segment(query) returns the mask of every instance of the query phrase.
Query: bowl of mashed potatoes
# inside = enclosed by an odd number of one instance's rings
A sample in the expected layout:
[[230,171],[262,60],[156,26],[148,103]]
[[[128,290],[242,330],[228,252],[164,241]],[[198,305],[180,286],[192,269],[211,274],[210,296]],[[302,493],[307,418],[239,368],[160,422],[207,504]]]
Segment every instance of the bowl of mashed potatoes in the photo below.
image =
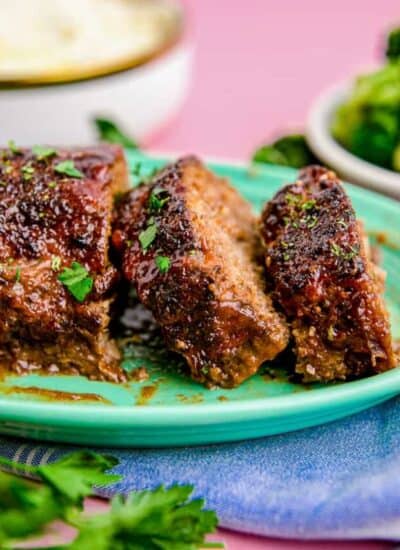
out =
[[172,0],[35,0],[0,0],[0,115],[3,140],[12,139],[22,144],[42,143],[88,143],[94,139],[94,126],[89,122],[99,116],[112,119],[139,140],[145,139],[164,125],[177,113],[185,97],[189,85],[192,49],[186,38],[184,13],[179,3]]

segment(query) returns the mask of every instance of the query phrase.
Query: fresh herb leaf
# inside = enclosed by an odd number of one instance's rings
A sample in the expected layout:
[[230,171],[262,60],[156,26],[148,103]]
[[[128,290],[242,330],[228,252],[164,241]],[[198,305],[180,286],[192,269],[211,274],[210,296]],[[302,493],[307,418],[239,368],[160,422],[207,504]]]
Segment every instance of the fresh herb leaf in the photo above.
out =
[[154,188],[151,193],[149,197],[148,205],[151,212],[155,212],[160,210],[169,200],[169,196],[160,197],[161,194],[165,194],[167,192],[166,191],[160,188]]
[[8,473],[0,472],[0,548],[15,548],[26,537],[41,534],[48,525],[56,519],[60,519],[74,527],[79,532],[73,542],[53,549],[58,550],[109,550],[117,548],[121,550],[199,550],[203,548],[225,548],[221,543],[206,542],[205,537],[217,528],[217,518],[214,512],[203,509],[203,500],[190,500],[192,486],[176,486],[135,492],[125,497],[117,496],[112,499],[111,508],[108,512],[87,517],[81,513],[83,499],[92,493],[94,485],[106,485],[115,482],[120,476],[105,473],[119,462],[112,457],[99,455],[91,452],[79,451],[47,465],[36,466],[20,464],[0,456],[0,466],[37,477],[43,482],[39,486],[30,481],[20,479]]
[[108,142],[122,145],[124,147],[134,149],[138,149],[138,144],[131,138],[124,133],[115,123],[110,120],[103,118],[95,118],[94,121],[100,140]]
[[350,260],[356,256],[359,252],[355,247],[350,247],[350,250],[347,252],[340,246],[336,243],[332,243],[331,246],[331,250],[334,255],[339,258],[343,258],[345,260]]
[[119,495],[113,498],[110,512],[89,517],[86,521],[84,526],[80,526],[80,533],[73,543],[67,548],[71,550],[86,550],[90,547],[99,550],[109,550],[113,548],[140,550],[193,550],[203,548],[224,548],[220,543],[206,543],[205,538],[206,534],[214,532],[217,526],[217,517],[213,511],[203,510],[204,500],[189,500],[193,488],[189,486],[175,486],[168,489],[160,487],[152,491],[146,490],[132,493],[125,498]]
[[36,145],[32,147],[32,152],[36,157],[39,160],[43,160],[57,154],[57,152],[54,148],[46,147],[38,145]]
[[171,263],[169,257],[165,256],[157,256],[155,259],[155,263],[157,267],[161,273],[166,273],[170,269]]
[[400,27],[392,30],[389,34],[387,40],[386,56],[391,62],[396,61],[400,59]]
[[16,145],[14,140],[9,140],[8,143],[8,147],[12,153],[16,155],[21,154],[21,149],[18,147]]
[[314,199],[310,199],[302,204],[301,207],[302,210],[309,210],[315,207],[316,203],[316,200]]
[[[45,486],[41,486],[18,478],[13,475],[4,472],[0,472],[0,548],[14,548],[16,541],[41,534],[46,526],[51,522],[63,516],[64,508],[54,495],[51,489]],[[15,465],[11,463],[12,468]]]
[[81,171],[76,168],[73,160],[65,160],[55,165],[54,169],[57,173],[65,175],[76,178],[82,178],[85,176],[84,175]]
[[286,202],[290,205],[296,205],[300,202],[301,198],[299,195],[297,195],[290,193],[286,193],[285,198]]
[[154,221],[148,225],[146,229],[142,231],[139,235],[139,240],[142,248],[145,252],[148,249],[153,242],[156,237],[157,231],[157,227]]
[[56,272],[57,271],[59,271],[61,267],[61,258],[58,256],[52,256],[51,261],[51,269]]
[[21,167],[21,172],[25,181],[27,181],[31,180],[35,171],[33,167],[30,165],[28,164]]
[[15,278],[15,282],[19,283],[21,279],[21,270],[19,267],[16,269]]
[[58,276],[58,280],[63,283],[69,291],[79,302],[83,302],[88,294],[91,292],[93,285],[93,278],[89,276],[89,273],[86,268],[77,262],[72,262],[71,267],[69,268],[64,268],[63,272]]

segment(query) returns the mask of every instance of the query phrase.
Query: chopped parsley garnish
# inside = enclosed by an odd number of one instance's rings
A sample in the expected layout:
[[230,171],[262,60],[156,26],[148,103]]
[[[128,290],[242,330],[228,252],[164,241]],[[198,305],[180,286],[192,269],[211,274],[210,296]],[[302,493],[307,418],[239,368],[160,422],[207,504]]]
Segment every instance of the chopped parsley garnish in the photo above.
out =
[[18,155],[16,154],[21,154],[21,149],[18,147],[16,145],[14,140],[9,140],[8,143],[8,147],[13,154]]
[[337,257],[342,258],[346,260],[350,260],[356,256],[359,252],[360,251],[353,247],[350,247],[350,251],[347,252],[341,247],[337,244],[332,242],[331,246],[331,250],[333,254]]
[[15,282],[19,283],[21,279],[21,272],[20,268],[18,268],[16,269],[15,278]]
[[57,271],[59,271],[61,267],[61,258],[58,256],[52,256],[51,261],[51,269],[56,272]]
[[43,160],[57,154],[57,152],[54,148],[46,147],[38,145],[36,145],[32,147],[32,152],[36,157],[39,160]]
[[161,273],[165,273],[170,269],[171,263],[169,257],[165,256],[157,256],[155,259],[155,263],[157,267]]
[[66,287],[76,300],[82,303],[91,291],[93,286],[93,278],[89,276],[89,273],[84,266],[77,262],[72,262],[71,267],[69,268],[64,268],[63,272],[58,276],[58,280]]
[[169,196],[160,197],[160,195],[164,194],[167,192],[166,191],[160,188],[154,188],[151,193],[148,202],[149,210],[153,212],[160,210],[168,201],[169,200]]
[[57,173],[69,176],[70,177],[78,178],[82,178],[85,176],[84,175],[81,171],[76,168],[73,160],[65,160],[55,165],[54,169]]
[[95,118],[94,123],[98,132],[99,138],[101,141],[105,141],[111,143],[119,144],[127,148],[134,149],[138,149],[138,144],[130,137],[125,134],[113,121],[103,118]]
[[28,164],[21,167],[21,172],[25,181],[27,181],[31,180],[35,171],[33,167],[30,165]]
[[310,216],[306,218],[305,221],[307,228],[312,229],[317,225],[318,221],[318,217],[316,216]]
[[316,200],[312,199],[305,202],[301,205],[301,209],[304,210],[309,210],[315,207],[316,203]]
[[295,205],[299,203],[300,199],[300,197],[291,193],[287,193],[285,196],[286,202],[290,205]]
[[52,189],[56,188],[57,184],[57,182],[55,181],[51,181],[48,183],[48,187]]
[[156,236],[157,232],[157,227],[154,222],[154,218],[153,220],[148,222],[149,224],[146,229],[142,231],[139,235],[139,240],[142,248],[145,252],[148,249],[153,242]]

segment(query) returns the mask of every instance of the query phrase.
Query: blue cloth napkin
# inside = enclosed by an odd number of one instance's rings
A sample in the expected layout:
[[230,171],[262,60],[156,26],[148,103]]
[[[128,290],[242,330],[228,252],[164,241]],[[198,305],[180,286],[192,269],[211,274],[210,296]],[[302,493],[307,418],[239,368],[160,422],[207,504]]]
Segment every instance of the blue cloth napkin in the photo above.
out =
[[[98,488],[98,494],[107,497],[116,493],[177,483],[195,485],[195,495],[204,497],[209,508],[216,510],[222,526],[241,531],[270,536],[309,539],[385,539],[400,540],[400,398],[396,398],[377,407],[345,419],[323,426],[257,440],[235,443],[187,448],[161,449],[100,449],[119,458],[121,464],[114,470],[124,476],[122,481],[110,488]],[[3,438],[0,442],[0,454],[21,462],[35,464],[48,462],[72,449],[66,446],[49,446]]]

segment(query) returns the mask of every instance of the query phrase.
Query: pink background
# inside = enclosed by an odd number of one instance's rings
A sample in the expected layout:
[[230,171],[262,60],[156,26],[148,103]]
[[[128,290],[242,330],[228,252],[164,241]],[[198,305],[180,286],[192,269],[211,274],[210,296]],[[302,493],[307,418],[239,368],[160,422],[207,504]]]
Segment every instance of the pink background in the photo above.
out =
[[400,4],[398,0],[336,0],[332,2],[321,0],[184,0],[196,49],[196,53],[192,89],[183,111],[172,124],[148,144],[152,150],[186,152],[242,159],[246,159],[257,144],[281,131],[301,129],[310,106],[316,95],[331,85],[352,75],[360,69],[378,60],[382,49],[382,37],[389,25],[400,21]]
[[[258,144],[282,131],[301,129],[313,99],[326,88],[353,75],[363,68],[377,62],[382,55],[383,36],[388,27],[400,20],[400,4],[398,0],[338,0],[331,2],[319,0],[185,0],[190,26],[190,38],[195,42],[196,52],[192,88],[183,110],[174,122],[146,144],[154,151],[194,152],[198,154],[240,159],[247,159]],[[307,543],[287,543],[222,532],[219,536],[226,541],[229,550],[247,550],[332,549],[383,548],[383,544]]]

